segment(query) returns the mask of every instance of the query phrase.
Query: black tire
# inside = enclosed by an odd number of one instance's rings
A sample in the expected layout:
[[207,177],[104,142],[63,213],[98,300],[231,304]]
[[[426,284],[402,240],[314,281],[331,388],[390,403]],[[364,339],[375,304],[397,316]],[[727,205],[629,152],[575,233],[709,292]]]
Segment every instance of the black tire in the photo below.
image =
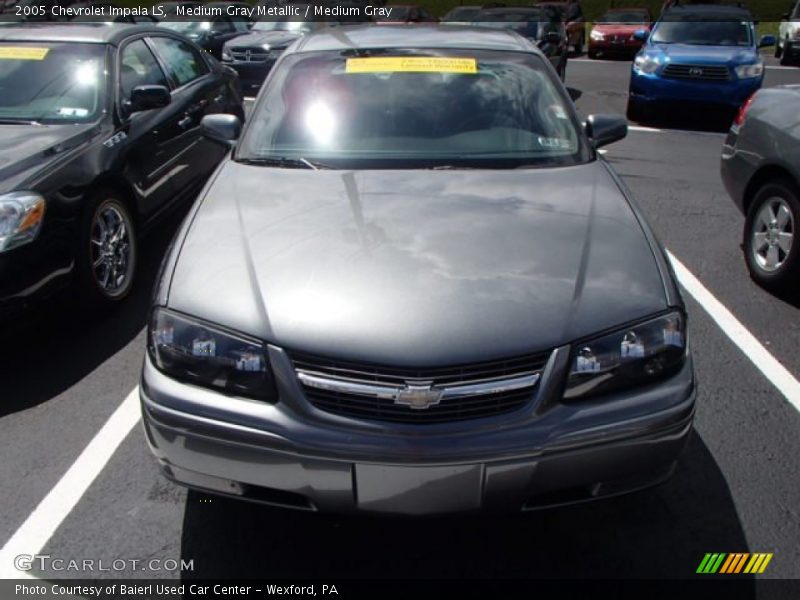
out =
[[[785,292],[800,287],[800,239],[798,235],[800,227],[800,193],[795,183],[785,178],[778,178],[767,182],[757,191],[750,205],[743,232],[743,245],[747,267],[753,280],[763,287],[774,292]],[[779,262],[773,267],[766,263],[764,253],[767,240],[759,247],[756,237],[756,232],[764,232],[762,215],[768,203],[772,205],[773,212],[780,205],[775,200],[781,200],[787,208],[790,217],[789,226],[792,236],[789,248],[775,246],[775,255]]]
[[138,247],[135,224],[129,207],[117,191],[102,188],[90,196],[81,220],[76,256],[79,291],[80,296],[87,304],[97,307],[110,307],[119,303],[127,297],[133,287],[138,259]]

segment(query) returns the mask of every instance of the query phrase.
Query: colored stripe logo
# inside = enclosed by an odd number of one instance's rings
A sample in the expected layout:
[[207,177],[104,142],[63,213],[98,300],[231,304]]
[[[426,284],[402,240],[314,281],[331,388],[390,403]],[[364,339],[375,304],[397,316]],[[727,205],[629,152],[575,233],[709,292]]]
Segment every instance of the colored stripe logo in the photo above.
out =
[[773,553],[706,553],[696,571],[699,574],[757,574],[764,573],[767,566],[773,557]]

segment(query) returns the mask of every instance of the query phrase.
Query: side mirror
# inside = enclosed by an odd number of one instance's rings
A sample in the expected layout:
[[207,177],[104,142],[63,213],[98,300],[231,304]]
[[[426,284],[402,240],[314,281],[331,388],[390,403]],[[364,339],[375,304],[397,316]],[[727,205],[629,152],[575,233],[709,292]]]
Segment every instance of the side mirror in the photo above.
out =
[[760,38],[759,44],[759,48],[774,46],[777,42],[776,36],[772,35],[765,35]]
[[605,114],[591,115],[587,118],[585,126],[585,132],[596,148],[604,146],[620,140],[627,136],[628,128],[626,119],[622,116]]
[[646,42],[649,37],[649,31],[648,31],[644,29],[640,29],[640,30],[635,31],[633,35],[634,39],[639,41]]
[[237,116],[228,114],[211,114],[203,117],[201,121],[201,130],[204,136],[211,140],[219,142],[232,147],[238,139],[241,132],[242,126],[241,122]]
[[131,113],[165,107],[171,102],[171,94],[167,87],[160,85],[140,85],[133,88],[130,98],[126,104],[129,113]]

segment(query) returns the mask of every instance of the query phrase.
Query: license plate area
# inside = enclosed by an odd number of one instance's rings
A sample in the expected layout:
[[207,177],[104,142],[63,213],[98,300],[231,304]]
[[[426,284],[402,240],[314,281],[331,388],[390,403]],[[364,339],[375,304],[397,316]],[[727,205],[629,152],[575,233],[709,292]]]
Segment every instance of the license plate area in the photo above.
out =
[[483,465],[468,465],[421,467],[389,466],[383,465],[363,465],[355,464],[356,495],[359,508],[367,511],[396,513],[418,515],[475,510],[481,507],[483,481]]

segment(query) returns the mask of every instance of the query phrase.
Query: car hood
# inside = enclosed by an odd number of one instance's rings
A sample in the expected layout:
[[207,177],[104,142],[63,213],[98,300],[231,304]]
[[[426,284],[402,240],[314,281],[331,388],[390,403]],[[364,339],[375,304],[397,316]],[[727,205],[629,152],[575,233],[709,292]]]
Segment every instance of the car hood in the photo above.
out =
[[757,51],[751,47],[719,46],[710,46],[683,44],[653,44],[649,50],[653,50],[675,62],[690,62],[701,64],[738,64],[755,61]]
[[277,48],[286,47],[303,35],[303,33],[282,31],[270,31],[268,32],[252,32],[238,37],[226,44],[227,47],[241,47],[260,46],[264,44],[269,44],[271,48]]
[[5,191],[7,185],[16,176],[35,167],[42,167],[66,151],[84,142],[91,134],[94,125],[4,125],[0,124],[0,191]]
[[649,243],[637,218],[604,165],[599,161],[580,166],[549,169],[486,171],[320,171],[255,167],[227,162],[206,194],[185,237],[172,276],[167,306],[290,349],[347,359],[402,365],[456,364],[546,350],[666,309],[665,290]]

